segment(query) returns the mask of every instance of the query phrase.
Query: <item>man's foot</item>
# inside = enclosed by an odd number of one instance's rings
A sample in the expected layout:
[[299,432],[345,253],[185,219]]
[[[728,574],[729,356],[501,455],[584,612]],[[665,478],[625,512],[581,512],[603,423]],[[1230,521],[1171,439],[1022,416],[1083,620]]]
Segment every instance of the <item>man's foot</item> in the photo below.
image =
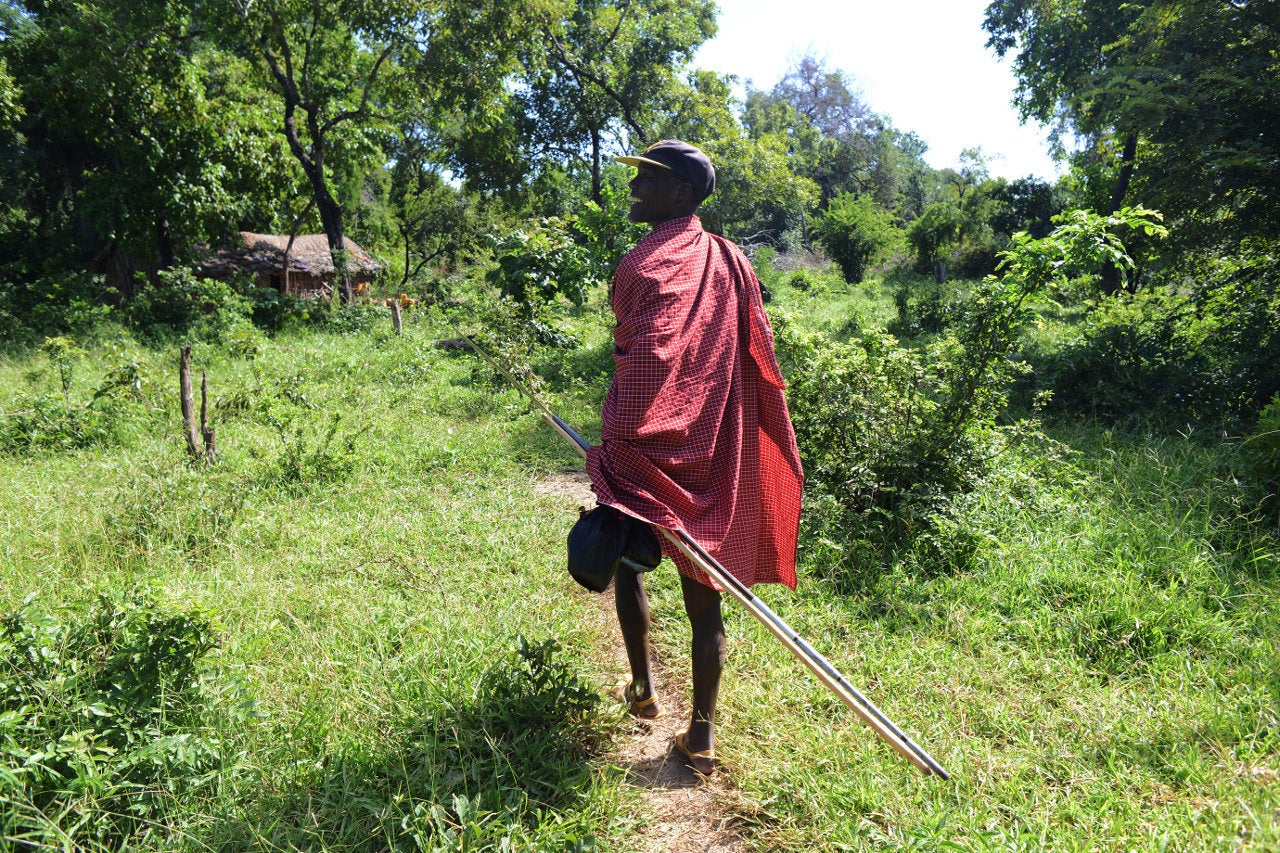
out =
[[698,773],[704,776],[710,776],[716,771],[716,765],[713,748],[699,751],[691,751],[686,744],[688,732],[680,732],[674,736],[673,741],[676,748],[684,757],[689,765]]
[[630,714],[638,718],[650,720],[658,718],[662,714],[657,695],[650,686],[648,697],[643,695],[645,691],[639,688],[635,682],[623,680],[614,691],[617,696],[628,704]]

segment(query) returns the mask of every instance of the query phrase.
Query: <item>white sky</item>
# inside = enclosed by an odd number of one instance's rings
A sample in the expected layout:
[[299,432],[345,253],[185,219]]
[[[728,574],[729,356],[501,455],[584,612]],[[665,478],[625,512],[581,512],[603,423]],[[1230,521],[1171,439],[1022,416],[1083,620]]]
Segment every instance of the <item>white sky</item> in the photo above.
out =
[[1047,130],[1035,124],[1021,125],[1011,100],[1016,81],[1007,62],[998,60],[985,45],[987,37],[981,26],[988,0],[719,0],[718,35],[699,50],[694,65],[751,81],[756,89],[770,89],[807,51],[824,60],[827,68],[842,70],[873,111],[888,117],[898,130],[915,132],[929,145],[925,158],[934,168],[956,167],[961,150],[979,146],[988,158],[991,174],[1013,179],[1031,174],[1052,181],[1060,172],[1048,154]]

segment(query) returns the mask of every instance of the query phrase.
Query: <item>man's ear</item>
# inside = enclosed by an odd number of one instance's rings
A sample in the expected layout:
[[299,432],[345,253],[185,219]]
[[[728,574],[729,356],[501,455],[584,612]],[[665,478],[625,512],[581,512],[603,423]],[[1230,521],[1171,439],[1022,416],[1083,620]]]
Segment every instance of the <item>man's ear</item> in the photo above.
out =
[[678,206],[683,209],[687,207],[696,208],[697,204],[694,200],[694,190],[692,186],[689,182],[682,181],[676,195]]

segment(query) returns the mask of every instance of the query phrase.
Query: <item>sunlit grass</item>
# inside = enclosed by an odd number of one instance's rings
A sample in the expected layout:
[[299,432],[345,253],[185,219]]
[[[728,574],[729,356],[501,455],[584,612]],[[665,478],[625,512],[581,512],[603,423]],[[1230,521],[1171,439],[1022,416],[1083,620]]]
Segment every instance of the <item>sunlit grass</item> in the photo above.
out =
[[[196,370],[207,370],[222,461],[209,469],[187,462],[177,414],[177,348],[144,349],[126,338],[96,343],[77,373],[75,394],[86,400],[114,360],[128,356],[144,369],[147,411],[117,445],[0,460],[0,609],[80,610],[98,594],[153,580],[170,602],[214,612],[222,644],[204,664],[228,772],[208,794],[172,804],[167,832],[138,842],[137,849],[381,849],[524,850],[646,849],[635,822],[637,796],[602,756],[620,731],[617,710],[575,693],[606,659],[586,609],[594,603],[564,572],[564,537],[577,511],[570,499],[534,492],[538,479],[581,463],[512,391],[475,382],[474,359],[434,343],[455,333],[439,315],[408,313],[402,338],[381,325],[351,335],[293,332],[268,340],[252,361],[213,343],[196,347]],[[762,588],[759,594],[953,774],[949,783],[921,777],[815,681],[746,612],[726,603],[729,647],[717,753],[739,794],[747,840],[758,850],[1269,850],[1280,846],[1280,672],[1280,542],[1249,519],[1249,492],[1234,478],[1236,447],[1212,435],[1162,435],[1059,424],[1059,458],[1011,450],[931,541],[848,582],[807,542],[799,592]],[[569,320],[584,347],[541,354],[536,366],[560,415],[594,437],[609,369],[608,317],[597,301]],[[770,308],[834,336],[893,318],[893,296],[883,285],[838,286],[818,276],[803,290],[779,282]],[[672,678],[686,679],[688,630],[670,565],[650,577],[657,638]],[[50,382],[37,352],[0,362],[0,401]],[[551,674],[544,690],[521,678],[538,665]],[[334,443],[323,442],[332,415],[339,415]]]

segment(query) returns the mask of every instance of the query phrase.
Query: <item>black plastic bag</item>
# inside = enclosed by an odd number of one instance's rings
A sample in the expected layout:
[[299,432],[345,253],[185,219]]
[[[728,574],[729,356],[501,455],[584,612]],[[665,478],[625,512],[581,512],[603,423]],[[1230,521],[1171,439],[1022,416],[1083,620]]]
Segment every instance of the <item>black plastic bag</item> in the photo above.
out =
[[572,577],[585,588],[595,593],[606,590],[621,564],[634,571],[650,571],[661,562],[661,547],[657,537],[649,524],[634,518],[611,506],[600,505],[589,511],[583,511],[568,535],[568,568]]

